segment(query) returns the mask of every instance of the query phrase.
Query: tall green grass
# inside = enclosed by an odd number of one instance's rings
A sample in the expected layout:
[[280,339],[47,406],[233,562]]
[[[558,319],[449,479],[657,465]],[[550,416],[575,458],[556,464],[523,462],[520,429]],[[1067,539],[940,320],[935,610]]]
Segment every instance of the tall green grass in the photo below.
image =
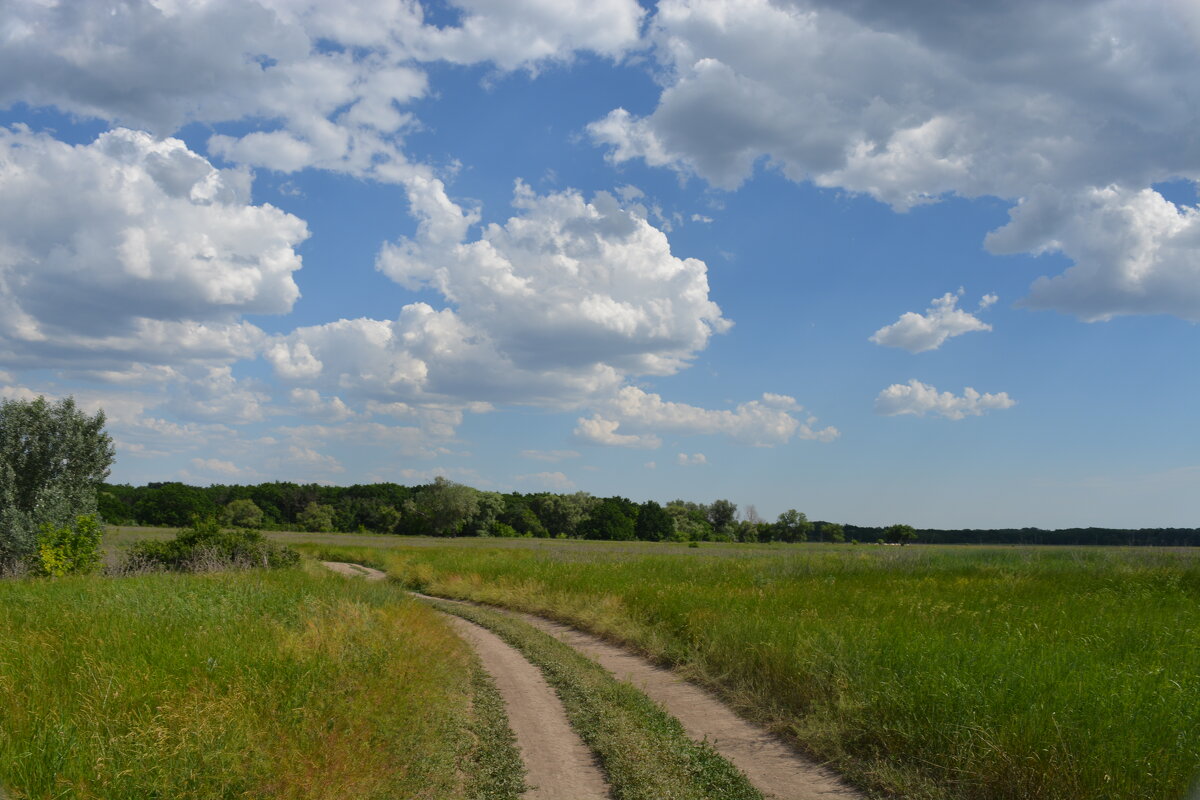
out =
[[766,721],[863,786],[910,798],[1001,800],[1104,798],[1170,800],[1182,798],[1200,769],[1200,560],[1194,554],[1125,550],[839,547],[825,545],[706,554],[704,549],[671,555],[570,548],[528,550],[445,547],[357,550],[358,557],[384,562],[400,580],[435,594],[487,602],[552,616],[629,643],[714,685],[747,713]]
[[[0,581],[0,793],[16,798],[454,798],[486,795],[472,781],[481,740],[495,737],[496,722],[477,719],[472,709],[474,662],[468,650],[436,614],[389,586],[294,570],[269,572]],[[515,797],[514,791],[486,796]]]

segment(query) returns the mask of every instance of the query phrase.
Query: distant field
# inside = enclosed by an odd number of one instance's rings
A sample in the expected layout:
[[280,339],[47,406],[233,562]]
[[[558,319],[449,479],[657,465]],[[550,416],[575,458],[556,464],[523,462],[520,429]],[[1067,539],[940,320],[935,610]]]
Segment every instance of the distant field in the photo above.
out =
[[471,764],[475,727],[472,682],[478,678],[473,657],[436,614],[392,586],[345,580],[314,567],[270,572],[0,581],[0,794],[20,798],[394,798],[473,798]]
[[627,642],[663,660],[686,666],[698,679],[718,687],[748,714],[769,722],[864,786],[910,798],[996,800],[1107,798],[1183,799],[1200,769],[1200,554],[1193,551],[999,547],[701,546],[478,540],[440,541],[296,534],[282,539],[316,542],[305,549],[378,564],[409,585],[445,596],[469,598],[555,617]]

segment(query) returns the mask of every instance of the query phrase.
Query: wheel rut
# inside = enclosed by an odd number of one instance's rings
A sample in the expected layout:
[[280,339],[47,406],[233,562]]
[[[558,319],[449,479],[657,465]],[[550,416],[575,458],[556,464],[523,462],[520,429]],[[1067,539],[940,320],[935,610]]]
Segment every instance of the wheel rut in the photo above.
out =
[[[571,727],[558,696],[546,682],[540,670],[488,629],[452,615],[446,615],[456,631],[475,651],[485,670],[491,677],[505,703],[509,721],[527,771],[526,782],[530,787],[522,796],[523,800],[604,800],[611,796],[605,778],[591,751]],[[377,580],[386,579],[386,574],[376,569],[342,562],[321,562],[327,568],[346,576]]]

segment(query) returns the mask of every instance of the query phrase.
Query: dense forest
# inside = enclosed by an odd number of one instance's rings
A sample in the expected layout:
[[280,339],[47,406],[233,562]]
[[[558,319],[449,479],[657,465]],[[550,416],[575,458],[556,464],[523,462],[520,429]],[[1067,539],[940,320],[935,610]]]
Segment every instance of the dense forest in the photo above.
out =
[[781,541],[939,543],[1200,546],[1200,528],[1126,530],[1093,528],[1051,531],[1033,528],[992,530],[946,530],[912,529],[907,526],[869,527],[810,520],[801,512],[789,509],[772,522],[761,519],[751,505],[740,512],[736,504],[720,498],[707,505],[678,499],[662,505],[654,501],[638,503],[623,497],[596,497],[586,493],[503,493],[484,491],[440,478],[432,483],[411,487],[388,483],[344,487],[278,482],[249,485],[215,485],[199,488],[176,482],[152,483],[139,487],[105,484],[99,494],[99,511],[108,524],[183,527],[196,518],[216,518],[226,525],[269,530],[301,530],[317,532],[366,532],[403,535],[580,538],[610,540],[760,542]]

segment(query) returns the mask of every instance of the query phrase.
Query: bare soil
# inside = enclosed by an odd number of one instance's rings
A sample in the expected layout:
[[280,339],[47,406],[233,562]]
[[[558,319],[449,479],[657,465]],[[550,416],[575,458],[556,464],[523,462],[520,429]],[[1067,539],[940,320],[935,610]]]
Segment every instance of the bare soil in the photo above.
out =
[[[603,774],[591,751],[570,726],[559,698],[543,677],[539,669],[530,663],[517,651],[487,629],[449,614],[449,620],[461,637],[472,646],[505,702],[510,726],[515,736],[527,771],[526,782],[530,787],[522,796],[525,800],[604,800],[610,796]],[[322,562],[327,568],[346,576],[382,581],[387,575],[377,569],[341,562]]]
[[671,671],[603,640],[556,622],[526,614],[515,614],[518,618],[551,635],[596,661],[619,679],[631,682],[681,722],[690,737],[698,741],[706,740],[723,756],[741,770],[766,797],[778,800],[860,800],[864,796],[843,782],[831,771],[809,760],[773,734],[739,717],[712,694],[686,681]]

